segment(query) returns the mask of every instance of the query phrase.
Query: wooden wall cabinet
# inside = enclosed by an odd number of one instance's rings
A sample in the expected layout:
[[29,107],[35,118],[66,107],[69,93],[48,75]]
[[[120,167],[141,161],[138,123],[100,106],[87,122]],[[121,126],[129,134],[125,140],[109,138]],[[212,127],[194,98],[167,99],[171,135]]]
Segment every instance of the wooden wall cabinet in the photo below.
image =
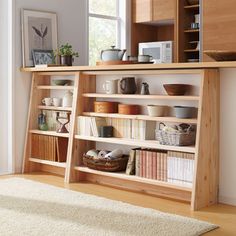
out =
[[175,19],[176,11],[176,0],[164,0],[166,1],[160,0],[153,0],[152,3],[152,20],[155,21],[166,21],[173,20]]
[[168,0],[162,1],[164,0],[134,0],[134,12],[133,19],[134,23],[156,22],[161,22],[166,21],[173,20],[175,19],[176,11],[176,0]]
[[[236,51],[236,10],[235,12],[236,6],[236,0],[230,0],[224,1],[212,0],[210,1],[202,1],[203,29],[203,53],[205,49],[206,50],[225,50]],[[203,61],[212,61],[212,59],[206,55],[203,55]]]

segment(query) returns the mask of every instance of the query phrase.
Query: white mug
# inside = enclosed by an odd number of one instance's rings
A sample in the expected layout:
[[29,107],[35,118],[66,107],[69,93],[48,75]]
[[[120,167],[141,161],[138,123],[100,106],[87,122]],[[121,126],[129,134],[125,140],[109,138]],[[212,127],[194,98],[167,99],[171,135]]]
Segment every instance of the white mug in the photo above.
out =
[[54,98],[52,99],[53,103],[53,106],[58,107],[60,107],[62,103],[62,99],[60,98]]
[[107,94],[117,94],[118,92],[118,80],[105,80],[107,81],[103,84],[103,88]]
[[45,98],[42,100],[42,104],[46,105],[47,106],[51,106],[52,104],[52,98]]
[[154,58],[152,56],[148,55],[138,55],[138,62],[149,62]]

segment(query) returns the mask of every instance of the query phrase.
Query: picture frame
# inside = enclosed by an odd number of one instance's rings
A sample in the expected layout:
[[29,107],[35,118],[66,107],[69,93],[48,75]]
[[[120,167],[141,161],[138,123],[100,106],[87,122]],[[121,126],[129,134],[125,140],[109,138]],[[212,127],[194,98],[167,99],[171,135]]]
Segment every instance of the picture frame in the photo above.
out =
[[34,65],[33,58],[32,50],[53,50],[57,49],[58,44],[57,29],[57,14],[54,12],[48,12],[33,10],[26,9],[22,9],[21,13],[22,33],[22,43],[23,67],[31,67]]
[[33,64],[34,66],[41,65],[49,65],[54,64],[53,51],[54,50],[45,50],[37,49],[33,49],[32,52],[33,60]]

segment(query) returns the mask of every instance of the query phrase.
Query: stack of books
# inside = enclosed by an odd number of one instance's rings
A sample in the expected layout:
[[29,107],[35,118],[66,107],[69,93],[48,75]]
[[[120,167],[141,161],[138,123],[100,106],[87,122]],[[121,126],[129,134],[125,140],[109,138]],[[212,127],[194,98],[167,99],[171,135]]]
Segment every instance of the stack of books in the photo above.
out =
[[168,152],[164,151],[148,149],[135,149],[135,175],[141,177],[162,181],[178,184],[189,186],[192,186],[194,170],[194,154],[181,152],[168,151]]

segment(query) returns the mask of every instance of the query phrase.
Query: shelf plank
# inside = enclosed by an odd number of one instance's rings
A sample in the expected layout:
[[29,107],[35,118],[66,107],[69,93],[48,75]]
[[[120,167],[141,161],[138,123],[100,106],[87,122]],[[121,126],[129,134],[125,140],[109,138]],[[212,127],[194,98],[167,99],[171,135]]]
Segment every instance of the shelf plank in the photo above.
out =
[[164,150],[175,151],[191,153],[195,153],[196,150],[195,147],[191,146],[174,146],[164,145],[160,145],[158,141],[154,140],[136,140],[132,139],[114,138],[106,138],[90,136],[79,135],[75,135],[75,139],[85,140],[90,141],[101,142],[108,143],[125,145],[132,146],[142,147],[147,148],[151,148]]
[[108,94],[90,93],[84,93],[83,95],[84,97],[95,98],[113,98],[130,99],[148,99],[153,100],[151,99],[168,100],[173,100],[190,101],[199,101],[199,96],[178,96],[160,95],[147,95],[129,94]]
[[196,33],[201,31],[198,29],[188,29],[183,31],[186,33]]
[[197,124],[197,119],[181,119],[174,117],[153,117],[146,115],[125,115],[114,113],[102,113],[88,112],[84,112],[83,115],[86,116],[97,117],[114,118],[126,119],[141,120],[146,120],[163,122],[180,123],[186,123],[193,124]]
[[64,168],[66,168],[66,162],[57,162],[45,160],[34,158],[29,158],[29,161],[37,163],[42,164],[53,166]]
[[72,108],[70,107],[58,107],[52,106],[38,105],[38,109],[46,110],[61,111],[72,111]]
[[189,52],[199,52],[199,49],[187,49],[183,51],[186,52],[188,53]]
[[132,175],[128,175],[122,172],[105,172],[91,169],[87,167],[78,167],[78,166],[73,169],[83,172],[100,175],[110,177],[133,181],[138,182],[160,186],[176,189],[185,191],[192,192],[192,188],[187,186],[174,184],[162,181],[154,180],[140,177]]
[[184,9],[199,9],[200,7],[200,5],[198,4],[194,4],[196,5],[188,5],[184,6]]
[[36,87],[38,88],[36,89],[47,90],[73,90],[74,88],[74,86],[55,86],[47,85],[49,86],[45,85],[41,85]]
[[55,131],[48,131],[34,130],[30,130],[30,133],[44,135],[59,137],[63,137],[67,138],[69,137],[69,133],[59,133]]

